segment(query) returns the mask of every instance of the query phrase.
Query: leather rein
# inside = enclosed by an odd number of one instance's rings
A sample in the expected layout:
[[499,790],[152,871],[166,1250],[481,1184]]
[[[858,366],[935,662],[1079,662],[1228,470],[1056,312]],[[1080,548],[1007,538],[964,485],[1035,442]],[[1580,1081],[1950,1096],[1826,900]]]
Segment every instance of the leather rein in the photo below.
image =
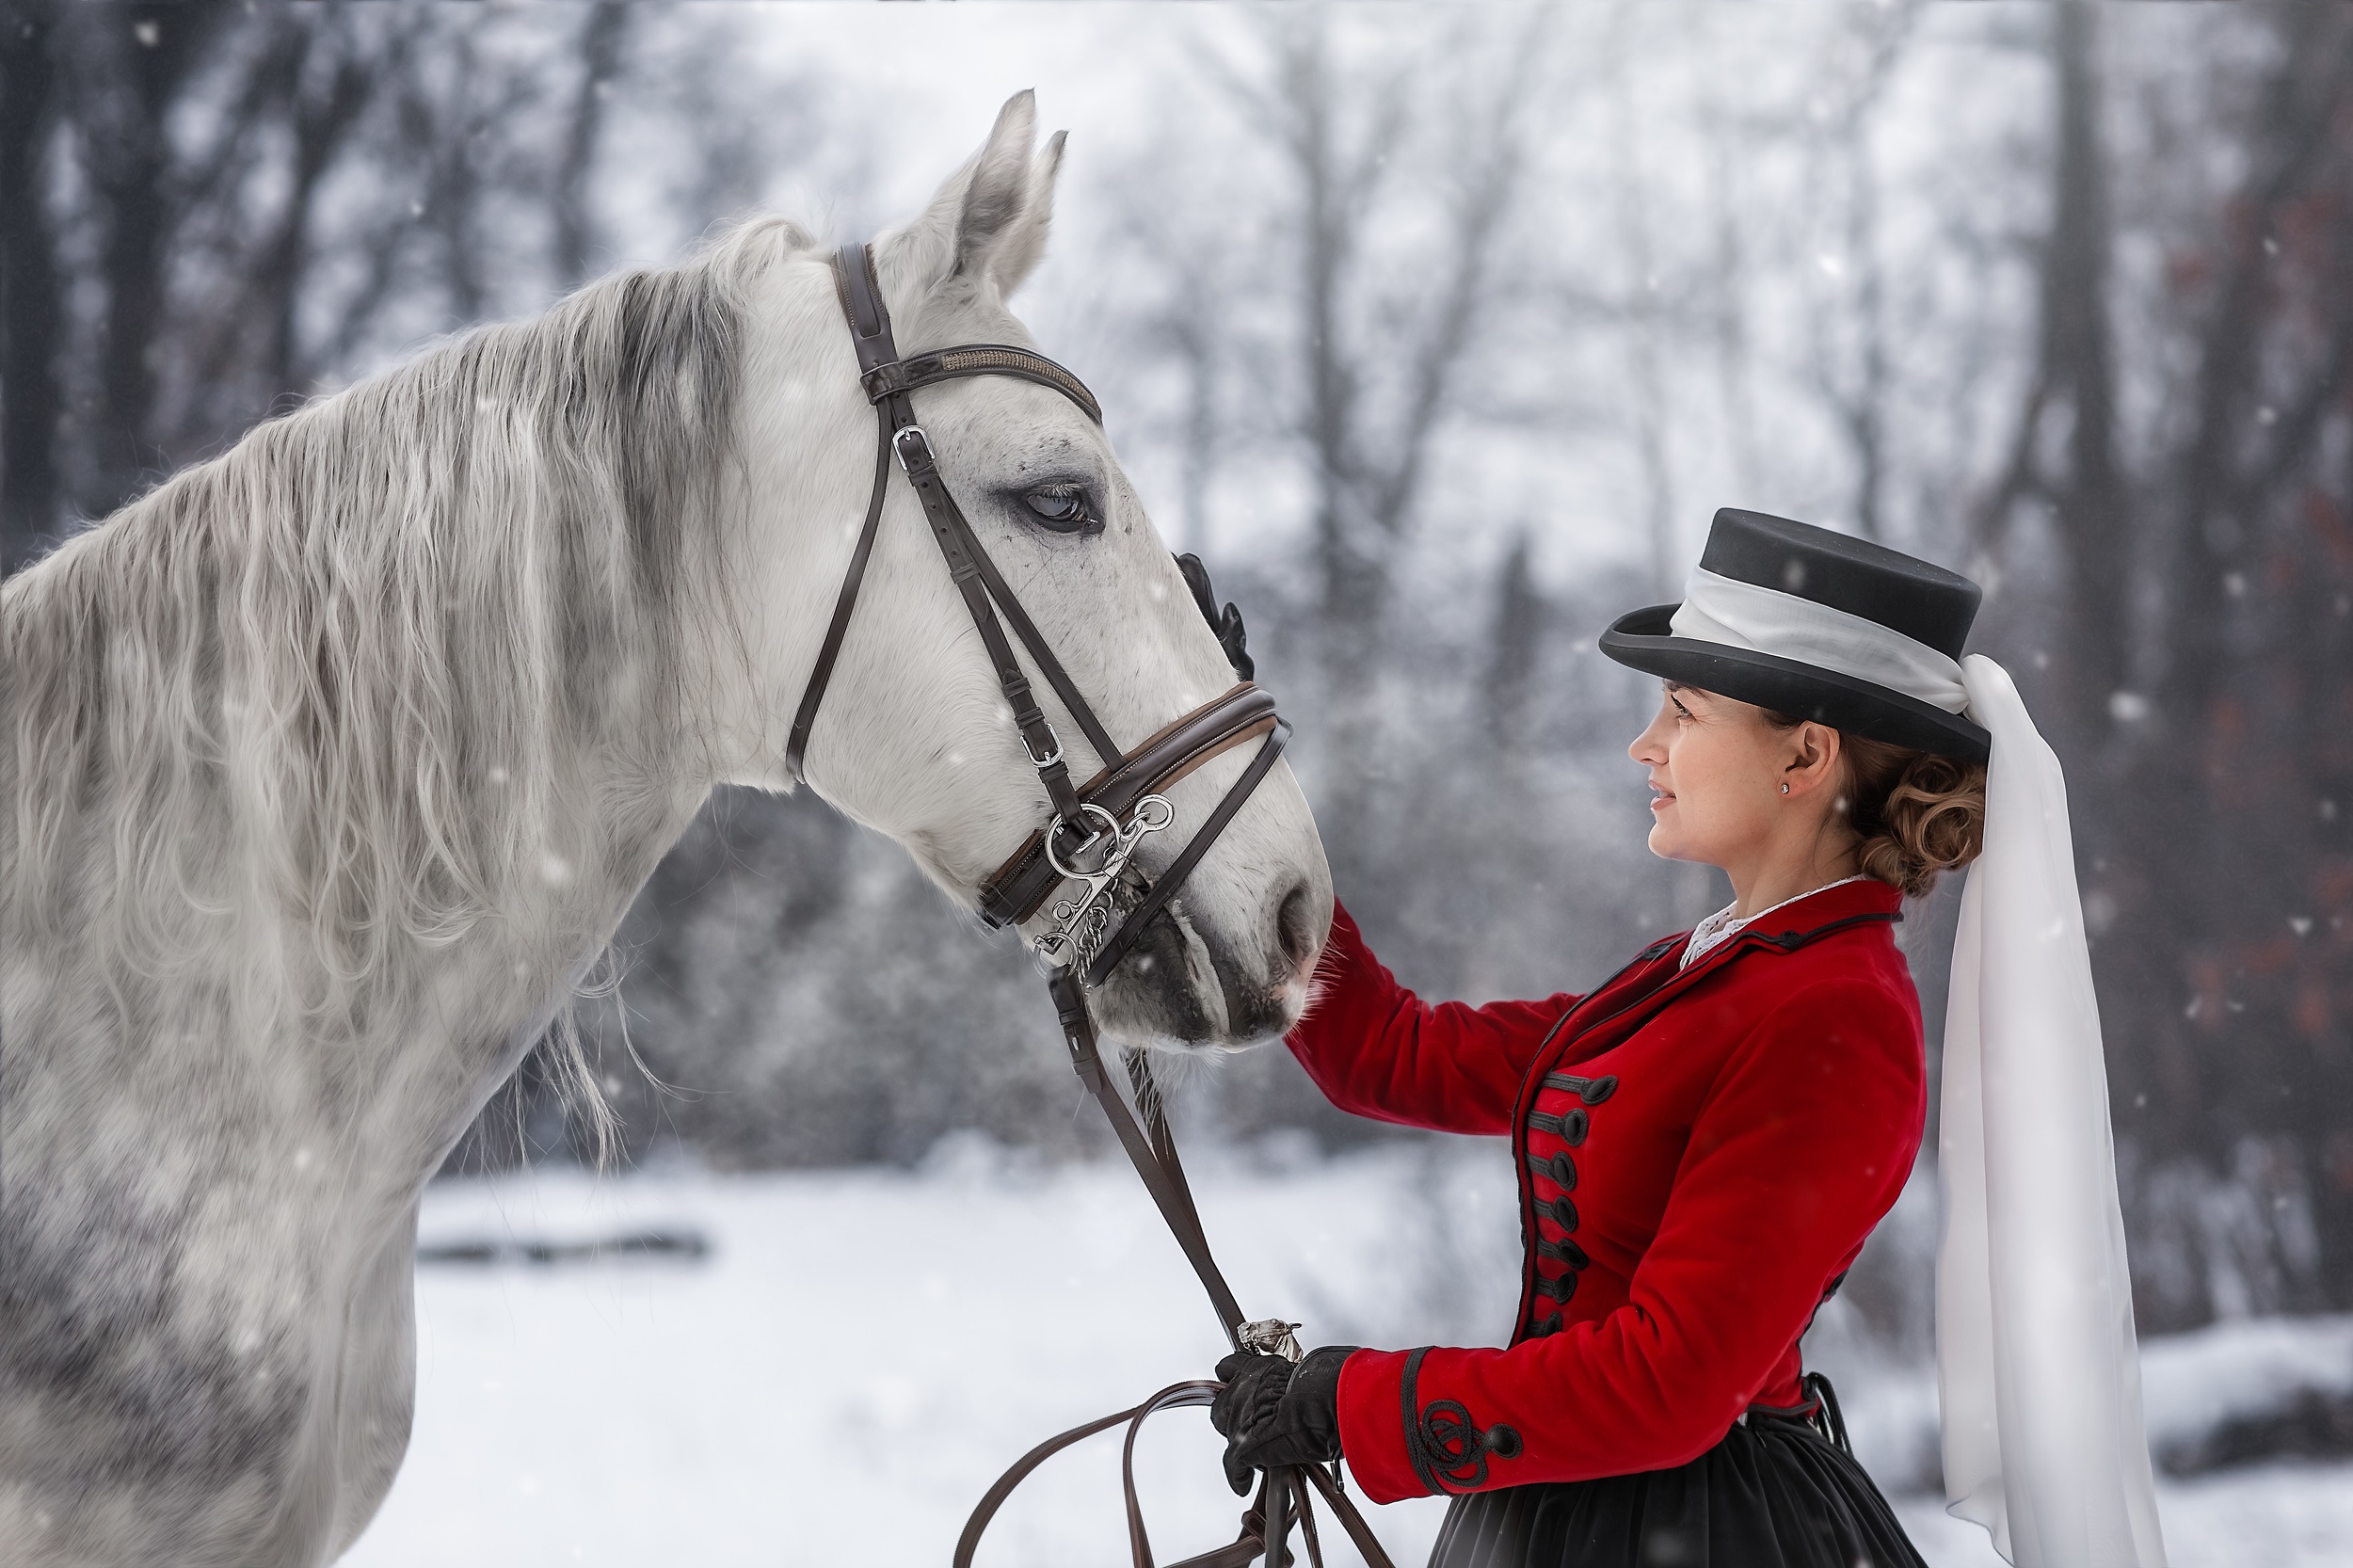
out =
[[[1032,939],[1077,1073],[1094,1096],[1206,1290],[1234,1347],[1299,1356],[1290,1323],[1247,1320],[1210,1253],[1147,1063],[1140,1053],[1125,1060],[1137,1111],[1131,1113],[1103,1061],[1087,995],[1116,968],[1280,758],[1289,732],[1270,694],[1254,684],[1238,616],[1229,606],[1222,623],[1199,563],[1179,557],[1190,587],[1235,664],[1239,683],[1125,751],[1112,739],[999,571],[944,482],[910,396],[919,388],[976,376],[1012,376],[1061,392],[1099,426],[1102,410],[1078,376],[1018,345],[969,344],[901,358],[895,344],[869,245],[844,245],[833,259],[836,284],[879,435],[869,506],[823,643],[790,730],[785,766],[801,782],[808,743],[848,630],[883,514],[894,460],[912,487],[977,632],[1053,813],[979,889],[979,912],[990,927],[1018,926],[1035,917],[1066,883],[1080,890],[1051,903],[1051,929]],[[1239,1568],[1263,1555],[1273,1568],[1290,1561],[1286,1540],[1296,1518],[1312,1564],[1322,1563],[1308,1488],[1322,1495],[1371,1568],[1393,1566],[1332,1473],[1310,1466],[1267,1472],[1235,1542],[1171,1568]],[[1011,1467],[976,1506],[955,1548],[954,1568],[968,1568],[987,1523],[1022,1480],[1053,1453],[1115,1425],[1128,1424],[1123,1478],[1133,1568],[1155,1568],[1133,1481],[1133,1444],[1144,1420],[1160,1410],[1209,1404],[1221,1384],[1191,1381],[1160,1391],[1141,1404],[1048,1439]],[[1162,792],[1208,762],[1256,739],[1260,744],[1241,774],[1159,875],[1147,881],[1134,862],[1146,838],[1171,828],[1176,814]],[[1077,783],[1012,642],[1016,638],[1102,763],[1092,778]]]

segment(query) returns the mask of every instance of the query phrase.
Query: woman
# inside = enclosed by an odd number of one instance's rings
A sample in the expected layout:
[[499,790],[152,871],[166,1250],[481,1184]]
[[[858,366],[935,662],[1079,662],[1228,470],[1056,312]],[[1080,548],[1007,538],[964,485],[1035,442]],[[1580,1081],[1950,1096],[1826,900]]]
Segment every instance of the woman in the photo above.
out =
[[1980,592],[1965,579],[1881,547],[1780,519],[1721,511],[1684,604],[1626,615],[1601,640],[1606,653],[1664,680],[1658,713],[1628,751],[1649,773],[1654,853],[1724,869],[1736,900],[1690,932],[1658,940],[1592,994],[1481,1006],[1423,1004],[1378,965],[1345,911],[1337,913],[1318,999],[1288,1044],[1335,1104],[1366,1116],[1449,1131],[1513,1137],[1526,1250],[1520,1309],[1509,1349],[1317,1350],[1297,1368],[1271,1355],[1229,1357],[1213,1419],[1229,1437],[1228,1473],[1340,1458],[1375,1500],[1453,1493],[1433,1568],[1642,1564],[1916,1565],[1921,1560],[1846,1444],[1827,1381],[1802,1370],[1798,1342],[1907,1181],[1922,1136],[1926,1093],[1919,1000],[1893,936],[1903,901],[1978,853],[1989,738],[1947,696]]

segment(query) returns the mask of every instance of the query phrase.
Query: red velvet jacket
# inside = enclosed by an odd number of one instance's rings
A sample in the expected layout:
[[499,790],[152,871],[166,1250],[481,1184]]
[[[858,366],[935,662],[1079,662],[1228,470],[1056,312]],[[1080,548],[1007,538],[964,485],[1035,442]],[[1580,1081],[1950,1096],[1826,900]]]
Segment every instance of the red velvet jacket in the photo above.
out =
[[1770,913],[1680,971],[1681,934],[1653,945],[1593,994],[1529,1001],[1427,1005],[1398,984],[1338,910],[1315,1001],[1287,1043],[1334,1103],[1357,1114],[1447,1131],[1513,1137],[1526,1251],[1520,1308],[1511,1348],[1358,1352],[1344,1364],[1338,1391],[1342,1448],[1358,1481],[1374,1500],[1638,1472],[1684,1464],[1715,1445],[1745,1410],[1803,1406],[1798,1338],[1903,1187],[1923,1134],[1925,1079],[1918,998],[1891,932],[1901,903],[1897,888],[1870,880],[1826,888]]

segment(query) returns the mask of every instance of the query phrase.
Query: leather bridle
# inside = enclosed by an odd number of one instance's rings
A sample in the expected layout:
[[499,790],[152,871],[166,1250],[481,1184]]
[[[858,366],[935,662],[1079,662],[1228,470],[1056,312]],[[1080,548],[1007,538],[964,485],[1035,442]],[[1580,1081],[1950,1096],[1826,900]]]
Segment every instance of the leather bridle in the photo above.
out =
[[[978,911],[991,927],[1017,925],[1032,918],[1058,886],[1136,814],[1144,802],[1227,750],[1262,736],[1257,754],[1177,857],[1112,929],[1087,942],[1080,978],[1092,988],[1110,975],[1280,757],[1289,730],[1270,696],[1246,679],[1126,751],[1115,743],[986,552],[938,471],[928,435],[918,421],[910,393],[920,388],[976,376],[1009,376],[1059,392],[1099,425],[1101,408],[1078,377],[1045,357],[1015,345],[973,344],[900,359],[874,272],[871,247],[852,245],[834,258],[836,280],[869,398],[879,424],[874,477],[867,511],[826,633],[789,733],[785,766],[796,782],[802,777],[808,743],[851,621],[886,503],[893,458],[907,477],[984,648],[1027,753],[1050,801],[1053,817],[982,884]],[[1083,784],[1074,783],[1063,747],[1005,632],[1008,625],[1104,765]]]
[[[1032,940],[1077,1073],[1094,1095],[1205,1288],[1235,1348],[1299,1352],[1280,1320],[1248,1322],[1211,1256],[1145,1059],[1132,1053],[1126,1063],[1138,1111],[1131,1114],[1103,1063],[1087,994],[1117,968],[1275,764],[1290,732],[1270,695],[1256,685],[1232,606],[1221,620],[1199,563],[1179,557],[1189,584],[1234,664],[1239,683],[1125,751],[1112,737],[998,570],[944,482],[910,396],[917,389],[980,375],[1016,377],[1062,393],[1099,426],[1102,410],[1079,377],[1019,345],[972,344],[900,357],[868,245],[842,246],[833,262],[837,288],[879,431],[869,506],[823,642],[789,733],[785,767],[800,782],[808,741],[846,635],[883,515],[894,459],[917,495],[946,565],[976,629],[1053,814],[979,888],[978,911],[992,928],[1028,922],[1067,881],[1085,890],[1052,904],[1053,928]],[[1269,1472],[1236,1543],[1174,1568],[1237,1568],[1264,1553],[1272,1566],[1283,1563],[1294,1500],[1311,1560],[1321,1563],[1305,1481],[1326,1498],[1373,1568],[1390,1568],[1389,1560],[1331,1476],[1315,1467]],[[1134,1568],[1153,1568],[1131,1474],[1134,1432],[1156,1410],[1209,1403],[1219,1384],[1191,1382],[1162,1391],[1139,1406],[1051,1438],[1011,1468],[975,1511],[956,1548],[955,1568],[968,1568],[988,1519],[1028,1472],[1062,1448],[1122,1421],[1129,1423],[1127,1505]],[[1256,739],[1261,744],[1241,775],[1161,872],[1145,884],[1133,862],[1144,838],[1173,826],[1176,811],[1161,792],[1218,756]],[[1004,630],[1008,625],[1102,763],[1092,778],[1074,783],[1062,745]],[[1112,908],[1130,900],[1114,927]]]

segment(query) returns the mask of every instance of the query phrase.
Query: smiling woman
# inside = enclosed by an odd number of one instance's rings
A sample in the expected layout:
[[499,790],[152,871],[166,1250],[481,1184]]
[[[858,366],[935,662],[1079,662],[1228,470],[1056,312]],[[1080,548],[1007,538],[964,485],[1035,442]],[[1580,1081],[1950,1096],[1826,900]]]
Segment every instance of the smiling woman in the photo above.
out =
[[[1693,930],[1657,940],[1594,992],[1474,1006],[1421,1003],[1376,962],[1346,911],[1338,912],[1317,1000],[1289,1044],[1336,1105],[1392,1122],[1513,1139],[1526,1251],[1520,1307],[1508,1349],[1316,1350],[1299,1365],[1239,1354],[1220,1366],[1230,1388],[1214,1410],[1233,1471],[1345,1459],[1376,1502],[1432,1493],[1455,1497],[1432,1568],[1615,1568],[1668,1562],[1705,1568],[1916,1568],[1922,1560],[1849,1448],[1828,1380],[1803,1367],[1799,1342],[1904,1185],[1921,1142],[1927,1082],[1918,997],[1891,933],[1905,897],[1978,855],[1986,816],[1987,720],[2003,724],[2022,767],[2039,745],[1997,668],[1958,661],[1980,595],[1965,579],[1882,548],[1784,520],[1721,511],[1683,604],[1635,611],[1609,629],[1604,651],[1665,680],[1660,709],[1628,753],[1649,775],[1655,854],[1722,867],[1737,897]],[[2038,1268],[2002,1298],[2013,1344],[2060,1345],[2103,1380],[2102,1430],[2087,1443],[2065,1411],[1958,1423],[1947,1473],[1971,1477],[1955,1501],[1999,1530],[2009,1517],[2096,1517],[2118,1563],[2159,1561],[2145,1443],[2112,1293],[2055,1300]],[[2068,1129],[2084,1155],[2057,1185],[2092,1223],[2116,1212],[2104,1121]],[[2080,1448],[2064,1484],[2003,1470],[2004,1443]],[[1940,1269],[1962,1323],[1989,1285],[1982,1253]],[[1986,1382],[1992,1350],[1948,1359],[1946,1371]],[[2058,952],[2047,920],[2031,934],[2025,969]],[[2047,824],[2051,811],[2029,787],[2022,815]],[[1947,1133],[1977,1111],[1947,1096]]]

